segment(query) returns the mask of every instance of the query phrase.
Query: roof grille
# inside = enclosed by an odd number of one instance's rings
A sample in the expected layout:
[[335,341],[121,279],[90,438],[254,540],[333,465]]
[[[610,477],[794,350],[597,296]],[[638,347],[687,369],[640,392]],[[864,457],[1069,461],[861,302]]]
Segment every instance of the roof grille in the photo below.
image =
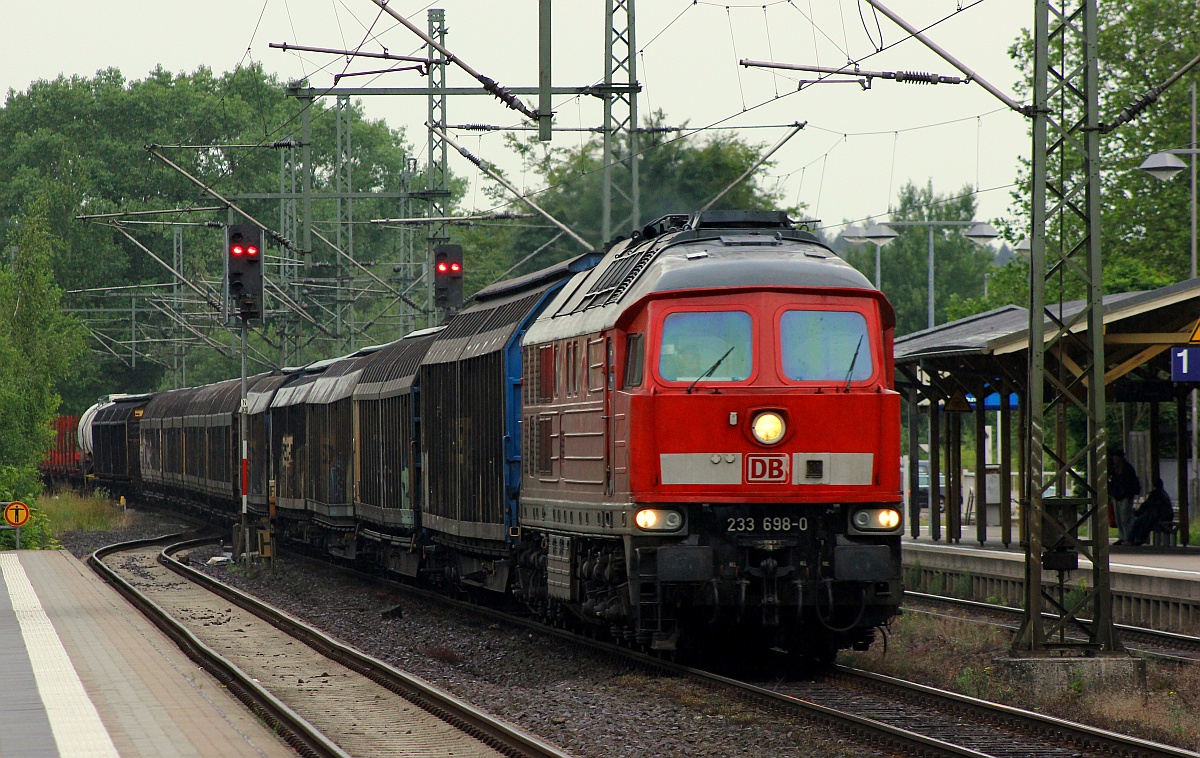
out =
[[637,280],[655,258],[662,247],[652,243],[632,250],[628,249],[614,258],[608,268],[584,296],[571,313],[583,311],[593,307],[600,307],[617,302],[621,297]]

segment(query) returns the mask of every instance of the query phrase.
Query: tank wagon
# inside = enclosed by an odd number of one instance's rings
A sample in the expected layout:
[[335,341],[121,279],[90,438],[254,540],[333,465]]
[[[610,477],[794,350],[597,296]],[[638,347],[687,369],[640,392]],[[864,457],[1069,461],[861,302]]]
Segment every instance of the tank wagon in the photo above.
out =
[[[838,648],[866,646],[901,605],[899,399],[892,385],[893,311],[863,276],[778,212],[710,212],[664,217],[610,248],[486,288],[444,325],[342,358],[249,378],[247,499],[255,514],[276,516],[278,538],[476,595],[510,596],[549,622],[582,626],[657,651],[781,648],[803,658],[830,660]],[[95,473],[150,498],[237,519],[241,503],[239,383],[223,383],[122,400],[97,413],[96,460],[126,461]]]

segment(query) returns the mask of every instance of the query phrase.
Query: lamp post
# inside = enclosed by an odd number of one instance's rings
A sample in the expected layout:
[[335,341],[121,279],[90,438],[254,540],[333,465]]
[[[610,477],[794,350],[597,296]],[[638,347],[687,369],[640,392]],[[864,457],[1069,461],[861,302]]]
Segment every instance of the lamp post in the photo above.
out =
[[865,229],[857,224],[847,227],[843,234],[845,239],[857,245],[870,241],[876,245],[875,264],[875,277],[874,282],[876,289],[881,289],[881,247],[899,235],[895,231],[882,224],[874,224]]
[[[1189,166],[1176,156],[1181,155],[1191,155],[1190,166],[1190,242],[1190,277],[1195,279],[1197,275],[1197,156],[1200,152],[1197,148],[1197,132],[1196,83],[1191,84],[1191,124],[1190,147],[1186,149],[1176,149],[1158,152],[1147,157],[1138,168],[1163,181],[1169,181],[1178,173]],[[1191,418],[1192,444],[1191,467],[1193,472],[1197,471],[1200,437],[1200,410],[1198,410],[1197,392],[1194,388],[1191,393]]]
[[990,223],[971,221],[896,221],[885,224],[876,224],[863,231],[859,226],[849,226],[843,234],[844,238],[857,244],[868,240],[876,244],[876,287],[880,288],[880,248],[899,235],[891,226],[911,226],[928,228],[927,310],[928,320],[928,328],[933,328],[935,322],[934,313],[934,231],[935,227],[956,226],[969,227],[965,233],[966,238],[984,245],[1000,235]]

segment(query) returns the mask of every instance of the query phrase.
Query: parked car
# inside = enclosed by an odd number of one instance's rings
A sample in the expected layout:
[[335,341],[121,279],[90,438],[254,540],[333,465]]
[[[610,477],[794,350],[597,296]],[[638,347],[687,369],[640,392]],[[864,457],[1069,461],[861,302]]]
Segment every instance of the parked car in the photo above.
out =
[[[918,485],[917,500],[920,508],[927,508],[929,504],[929,486],[930,480],[929,461],[918,461]],[[946,486],[944,472],[939,472],[939,512],[944,511],[945,493]]]

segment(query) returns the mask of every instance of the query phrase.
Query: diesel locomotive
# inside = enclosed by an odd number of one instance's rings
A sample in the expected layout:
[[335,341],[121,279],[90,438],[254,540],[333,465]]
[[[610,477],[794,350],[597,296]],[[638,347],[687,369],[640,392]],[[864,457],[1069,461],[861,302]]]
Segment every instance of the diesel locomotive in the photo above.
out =
[[829,661],[839,648],[865,648],[901,603],[900,404],[893,386],[893,311],[882,293],[817,239],[777,212],[720,211],[665,217],[606,249],[482,290],[449,322],[352,355],[249,378],[247,424],[248,466],[241,470],[240,381],[138,396],[116,396],[84,416],[97,481],[115,491],[237,519],[244,481],[251,512],[276,519],[275,537],[473,595],[507,595],[550,623],[579,626],[656,651],[781,649],[801,658]]

